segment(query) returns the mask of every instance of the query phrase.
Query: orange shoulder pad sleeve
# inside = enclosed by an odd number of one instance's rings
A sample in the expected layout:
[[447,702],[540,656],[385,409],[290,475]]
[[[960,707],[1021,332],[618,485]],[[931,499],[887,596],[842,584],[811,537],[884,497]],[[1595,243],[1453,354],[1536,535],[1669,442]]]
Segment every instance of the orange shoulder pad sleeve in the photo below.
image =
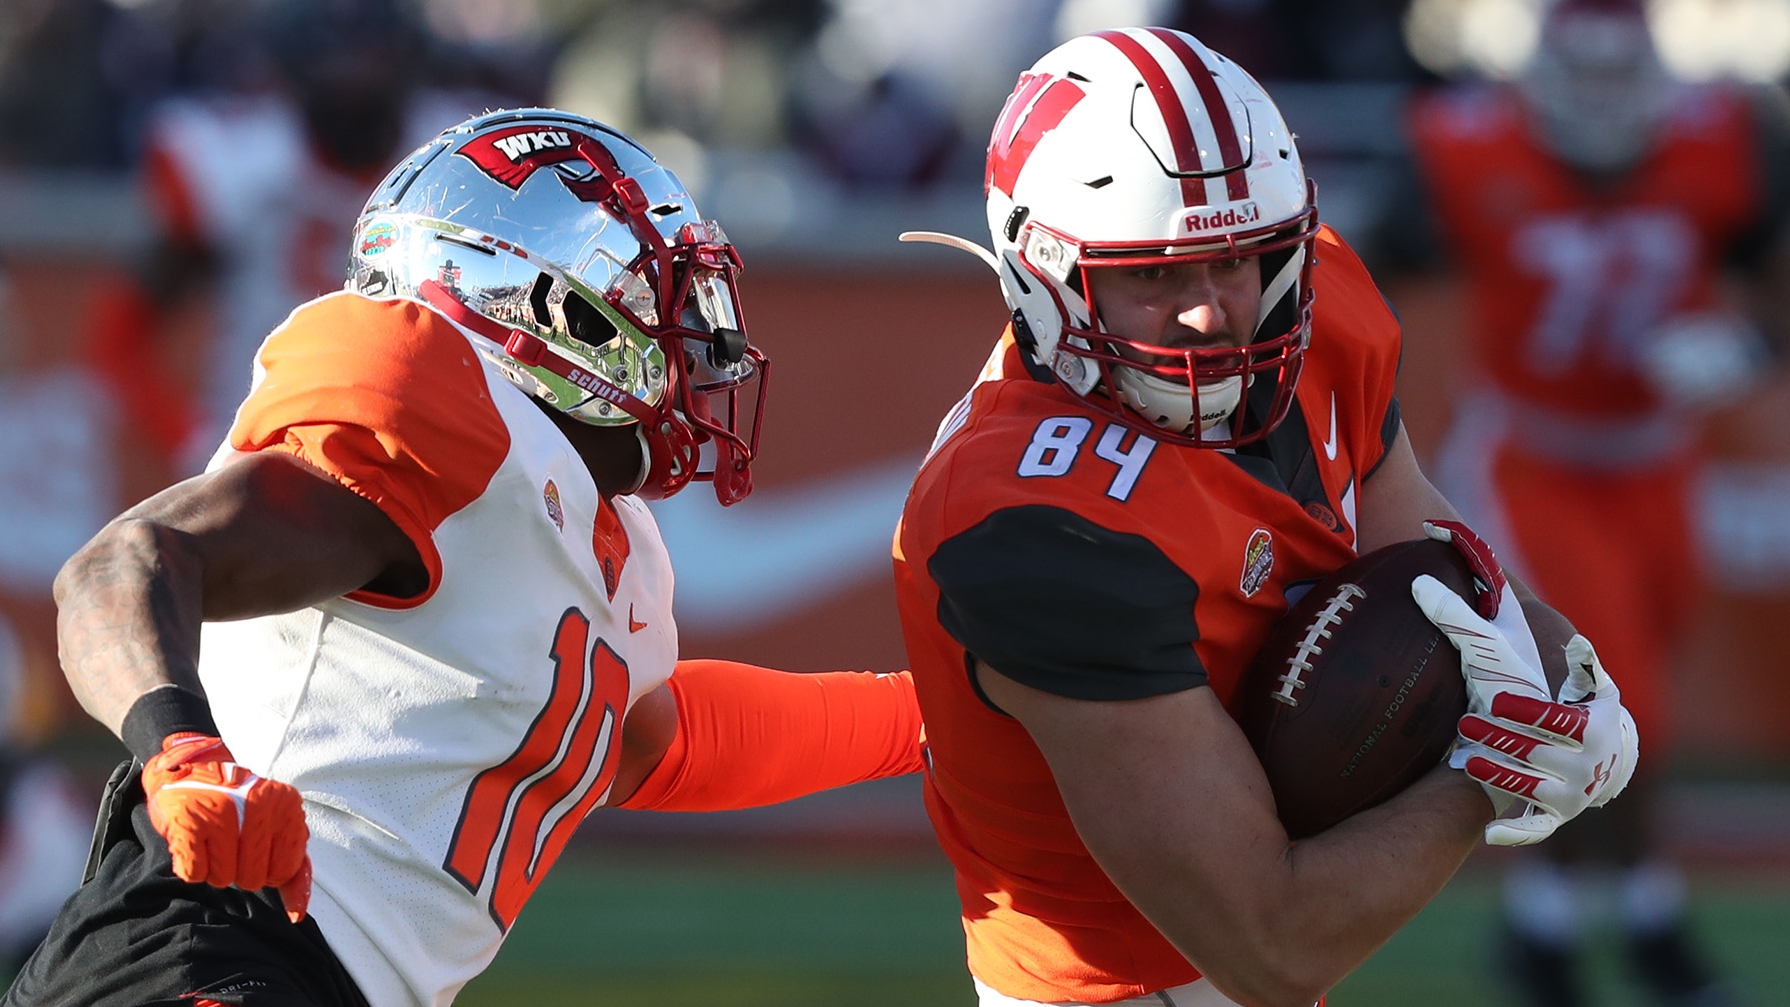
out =
[[229,446],[240,452],[283,450],[316,467],[381,508],[414,543],[430,574],[430,586],[423,594],[405,600],[357,591],[348,597],[390,609],[422,605],[438,586],[442,565],[431,535],[441,522],[479,497],[509,451],[509,431],[491,398],[483,364],[466,338],[450,323],[417,302],[375,299],[339,292],[302,305],[266,340],[257,357],[257,379],[229,434]]

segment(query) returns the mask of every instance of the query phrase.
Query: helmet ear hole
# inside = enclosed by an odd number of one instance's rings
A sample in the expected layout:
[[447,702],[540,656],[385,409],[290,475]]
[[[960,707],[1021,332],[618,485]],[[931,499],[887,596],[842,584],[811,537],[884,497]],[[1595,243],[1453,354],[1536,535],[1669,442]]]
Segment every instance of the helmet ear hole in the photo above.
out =
[[1029,207],[1023,206],[1015,206],[1005,222],[1004,229],[1008,242],[1016,241],[1019,230],[1024,224],[1030,213]]
[[563,308],[570,336],[591,346],[602,346],[617,336],[618,332],[612,321],[600,310],[574,291],[566,293]]

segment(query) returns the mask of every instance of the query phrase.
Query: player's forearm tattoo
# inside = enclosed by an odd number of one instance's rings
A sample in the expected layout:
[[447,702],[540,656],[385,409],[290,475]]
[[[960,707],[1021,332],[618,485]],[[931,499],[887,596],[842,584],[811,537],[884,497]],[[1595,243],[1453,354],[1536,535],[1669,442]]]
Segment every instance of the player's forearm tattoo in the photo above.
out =
[[146,690],[170,681],[200,692],[196,673],[202,598],[200,564],[174,530],[139,521],[121,521],[109,526],[66,565],[56,581],[59,650],[64,672],[84,710],[116,732],[133,702]]

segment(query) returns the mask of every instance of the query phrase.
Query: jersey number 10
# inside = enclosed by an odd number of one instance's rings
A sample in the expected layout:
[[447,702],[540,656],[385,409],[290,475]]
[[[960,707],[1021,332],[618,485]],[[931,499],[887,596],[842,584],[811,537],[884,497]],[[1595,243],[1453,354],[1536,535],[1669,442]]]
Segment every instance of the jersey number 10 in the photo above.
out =
[[480,772],[469,788],[444,868],[475,894],[494,870],[489,909],[499,926],[507,930],[575,829],[612,782],[619,761],[622,718],[631,688],[627,666],[601,638],[588,644],[590,621],[575,607],[561,617],[550,654],[555,666],[551,695],[513,754],[502,763]]

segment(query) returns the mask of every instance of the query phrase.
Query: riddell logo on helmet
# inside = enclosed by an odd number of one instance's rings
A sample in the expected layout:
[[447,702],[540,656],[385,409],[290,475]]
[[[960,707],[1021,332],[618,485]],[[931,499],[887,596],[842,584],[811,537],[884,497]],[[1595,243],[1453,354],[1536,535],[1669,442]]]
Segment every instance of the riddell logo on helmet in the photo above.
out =
[[1236,227],[1253,223],[1261,219],[1258,205],[1253,202],[1246,202],[1240,206],[1205,212],[1194,210],[1190,211],[1183,221],[1183,233],[1192,234]]

